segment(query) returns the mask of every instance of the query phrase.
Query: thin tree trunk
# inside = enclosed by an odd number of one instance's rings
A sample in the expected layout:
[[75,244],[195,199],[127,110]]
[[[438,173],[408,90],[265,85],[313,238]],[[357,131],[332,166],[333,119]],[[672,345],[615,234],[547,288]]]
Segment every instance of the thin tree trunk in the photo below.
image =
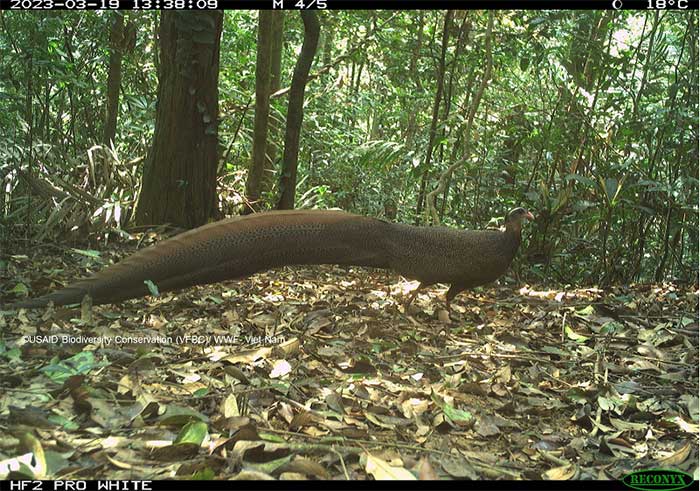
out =
[[435,197],[444,191],[448,180],[456,168],[464,164],[467,159],[469,159],[471,145],[473,121],[480,104],[485,89],[491,77],[493,64],[492,45],[492,38],[494,14],[489,11],[488,18],[488,22],[484,46],[486,56],[486,60],[484,69],[479,87],[469,107],[469,114],[464,125],[464,131],[466,142],[466,146],[465,157],[459,161],[451,164],[441,175],[439,181],[438,186],[426,195],[426,206],[427,212],[432,221],[435,225],[439,223],[439,219],[435,205]]
[[423,164],[423,169],[417,202],[416,211],[416,223],[420,222],[421,217],[423,210],[426,190],[430,172],[430,167],[439,118],[440,107],[444,88],[444,80],[446,65],[446,57],[449,40],[449,35],[454,11],[449,9],[446,13],[443,27],[442,38],[441,53],[437,69],[436,86],[436,91],[433,104],[432,116],[427,148]]
[[[70,111],[70,132],[72,144],[71,148],[73,155],[76,155],[78,144],[77,146],[77,141],[75,124],[77,117],[76,106],[74,97],[74,93],[72,89],[73,85],[69,84],[67,89]],[[75,68],[76,64],[73,54],[72,44],[70,40],[70,36],[67,27],[64,23],[63,29],[64,37],[64,48],[71,63]]]
[[[458,78],[462,51],[466,43],[471,26],[467,13],[465,12],[459,31],[459,36],[457,40],[454,56],[448,79],[446,93],[444,99],[444,110],[442,120],[447,121],[450,116],[452,104],[454,85]],[[439,215],[439,219],[443,220],[452,176],[449,176],[443,190]],[[453,132],[451,128],[448,134],[444,125],[441,134],[441,138],[444,142]],[[451,161],[454,161],[454,157],[459,146],[455,141],[451,153],[452,157]],[[441,144],[440,151],[440,160],[444,160],[444,154],[445,146]]]
[[[273,24],[272,28],[273,34],[271,52],[270,83],[270,94],[273,94],[279,90],[281,86],[281,69],[284,40],[284,11],[273,11]],[[268,138],[264,172],[262,177],[261,190],[261,194],[269,193],[272,189],[274,185],[275,171],[275,163],[280,146],[281,130],[279,121],[276,117],[271,116],[268,122]]]
[[270,110],[270,93],[271,57],[273,26],[273,10],[259,10],[259,17],[257,48],[256,73],[256,99],[253,142],[253,155],[246,183],[246,197],[248,206],[243,209],[243,215],[260,209],[260,197],[261,183],[266,162],[268,127],[268,122]]
[[279,186],[281,194],[277,209],[293,209],[295,202],[299,145],[299,141],[303,116],[303,105],[305,89],[310,69],[317,49],[320,29],[317,13],[312,10],[302,10],[301,15],[304,25],[304,39],[301,51],[294,70],[291,88],[289,94],[283,163]]
[[124,13],[120,11],[114,11],[112,25],[110,31],[110,50],[106,101],[104,125],[102,143],[108,146],[113,143],[116,135],[116,131],[119,105],[119,93],[121,82],[121,70],[123,55],[124,27]]
[[[423,33],[425,21],[424,11],[418,11],[418,20],[415,35],[415,40],[412,51],[408,74],[414,82],[416,95],[423,92],[418,64],[420,58],[422,47]],[[419,112],[415,106],[415,95],[413,97],[406,97],[408,107],[404,110],[408,115],[408,119],[404,136],[404,143],[413,147],[415,135],[417,130],[417,116]]]
[[323,66],[331,64],[332,58],[332,53],[334,45],[335,26],[332,19],[325,18],[326,22],[324,24],[324,30],[322,56],[322,62]]
[[[34,176],[34,161],[33,152],[34,130],[33,100],[34,72],[34,67],[33,46],[35,46],[36,29],[32,27],[30,35],[31,44],[28,50],[26,74],[27,79],[26,84],[27,89],[26,96],[25,120],[27,124],[26,141],[27,155],[27,167],[30,178]],[[27,208],[29,215],[27,218],[27,224],[34,224],[32,201],[32,193],[29,192],[27,198],[28,205]],[[25,232],[29,233],[31,232],[28,227]]]

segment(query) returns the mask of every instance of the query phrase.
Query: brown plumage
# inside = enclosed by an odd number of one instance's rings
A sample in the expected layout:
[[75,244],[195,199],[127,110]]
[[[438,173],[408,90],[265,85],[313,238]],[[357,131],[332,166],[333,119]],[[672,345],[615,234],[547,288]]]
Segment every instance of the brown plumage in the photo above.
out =
[[532,219],[532,215],[520,207],[508,213],[505,231],[464,231],[441,227],[420,227],[386,222],[381,220],[338,211],[298,210],[261,213],[219,221],[188,231],[144,249],[93,275],[47,295],[11,304],[8,308],[37,308],[48,304],[63,305],[79,303],[85,295],[91,295],[94,304],[113,303],[146,295],[150,292],[144,282],[151,280],[162,293],[191,286],[241,278],[258,272],[286,265],[329,264],[364,266],[391,269],[408,278],[419,280],[423,286],[439,283],[450,283],[447,302],[462,290],[494,281],[507,270],[520,244],[521,224],[524,218]]

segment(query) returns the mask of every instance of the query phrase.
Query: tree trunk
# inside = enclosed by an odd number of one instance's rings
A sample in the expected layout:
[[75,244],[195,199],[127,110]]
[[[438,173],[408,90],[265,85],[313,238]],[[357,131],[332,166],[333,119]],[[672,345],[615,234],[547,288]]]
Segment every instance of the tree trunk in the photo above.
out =
[[219,50],[223,19],[223,12],[214,10],[197,12],[162,11],[159,34],[161,51],[157,110],[153,143],[146,163],[136,216],[137,223],[145,225],[167,222],[189,228],[204,224],[213,215],[216,204],[216,173],[218,158],[218,92]]
[[[415,32],[412,37],[414,40],[409,69],[409,76],[413,81],[415,85],[415,94],[419,94],[423,92],[418,64],[421,55],[424,25],[424,11],[419,11],[417,23]],[[403,138],[406,145],[410,148],[414,143],[415,135],[417,131],[417,116],[421,109],[415,107],[416,101],[414,96],[406,96],[406,103],[409,107],[405,111],[408,115],[408,119]]]
[[270,106],[270,87],[272,35],[273,23],[273,10],[260,10],[257,45],[256,76],[256,98],[253,143],[253,153],[252,160],[249,170],[246,185],[246,194],[248,206],[244,208],[243,215],[260,209],[260,194],[262,178],[265,167]]
[[312,10],[301,11],[301,16],[304,23],[304,39],[301,51],[294,70],[289,96],[282,171],[279,184],[281,195],[277,209],[290,209],[294,207],[296,184],[300,132],[303,118],[303,104],[304,94],[309,72],[317,49],[320,29],[317,13]]
[[[281,88],[281,67],[284,42],[284,11],[273,11],[272,36],[270,77],[270,94],[273,94]],[[268,136],[266,156],[261,186],[261,194],[270,193],[274,185],[275,173],[275,163],[280,145],[279,141],[281,138],[281,126],[278,119],[271,117],[268,122]]]
[[430,167],[432,156],[433,148],[437,132],[441,102],[444,89],[444,79],[446,67],[446,62],[447,48],[449,41],[449,34],[454,10],[448,10],[445,17],[442,38],[441,54],[437,70],[436,85],[436,91],[433,104],[432,116],[427,149],[423,165],[423,169],[417,202],[416,211],[416,224],[420,221],[423,210]]
[[108,146],[113,143],[115,138],[119,104],[119,93],[121,81],[121,70],[123,55],[124,27],[124,13],[116,10],[113,14],[113,20],[110,32],[110,49],[105,116],[102,143]]
[[334,43],[335,26],[333,22],[333,17],[326,17],[324,20],[324,35],[322,53],[322,64],[325,66],[331,64],[332,60],[332,55]]

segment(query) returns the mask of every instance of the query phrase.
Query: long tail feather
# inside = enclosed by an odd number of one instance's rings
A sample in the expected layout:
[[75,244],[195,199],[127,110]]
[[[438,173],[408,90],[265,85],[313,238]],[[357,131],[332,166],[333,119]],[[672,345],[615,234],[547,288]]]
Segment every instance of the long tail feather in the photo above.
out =
[[245,277],[257,272],[285,265],[312,264],[349,264],[363,266],[388,267],[382,245],[382,225],[390,225],[378,220],[336,211],[281,211],[238,217],[209,224],[181,234],[138,252],[88,278],[79,281],[59,291],[5,306],[10,309],[43,307],[50,302],[59,305],[79,303],[85,295],[91,295],[94,304],[111,303],[147,295],[149,290],[144,282],[150,280],[163,292],[181,289],[186,287]]

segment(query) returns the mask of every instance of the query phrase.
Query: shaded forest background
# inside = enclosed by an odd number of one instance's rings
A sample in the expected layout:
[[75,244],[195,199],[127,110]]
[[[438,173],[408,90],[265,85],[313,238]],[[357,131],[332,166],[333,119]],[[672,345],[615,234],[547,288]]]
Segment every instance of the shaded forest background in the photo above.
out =
[[[427,200],[434,199],[434,213],[442,224],[467,228],[483,228],[514,206],[525,206],[538,216],[528,233],[519,272],[532,281],[587,284],[662,281],[698,281],[698,12],[468,11],[319,11],[320,37],[305,94],[295,207],[341,208],[348,211],[410,223],[430,223]],[[153,140],[161,59],[160,13],[0,12],[0,247],[14,254],[23,240],[48,241],[59,239],[85,245],[86,237],[104,243],[133,228],[142,179]],[[251,207],[249,177],[253,152],[259,14],[255,11],[229,11],[223,16],[219,69],[217,201],[209,219],[245,212]],[[278,201],[288,90],[271,96],[267,156],[255,205],[264,210]],[[272,69],[272,88],[288,88],[305,33],[298,13],[278,13],[279,70]]]

